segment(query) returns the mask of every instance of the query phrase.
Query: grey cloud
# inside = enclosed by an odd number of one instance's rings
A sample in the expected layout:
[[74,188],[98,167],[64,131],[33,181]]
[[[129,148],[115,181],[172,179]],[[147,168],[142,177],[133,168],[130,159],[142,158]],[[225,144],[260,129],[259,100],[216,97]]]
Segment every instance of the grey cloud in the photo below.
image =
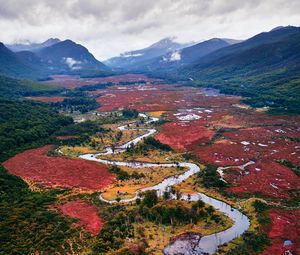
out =
[[300,0],[250,0],[246,1],[234,0],[158,0],[154,1],[144,0],[28,0],[0,0],[0,17],[1,41],[8,43],[25,40],[42,41],[50,37],[58,37],[62,39],[70,38],[88,47],[92,53],[101,59],[116,55],[122,52],[146,46],[166,36],[176,36],[180,42],[193,41],[198,41],[215,37],[231,37],[240,39],[249,37],[259,32],[269,30],[278,25],[300,25],[300,17],[299,13],[300,5]]

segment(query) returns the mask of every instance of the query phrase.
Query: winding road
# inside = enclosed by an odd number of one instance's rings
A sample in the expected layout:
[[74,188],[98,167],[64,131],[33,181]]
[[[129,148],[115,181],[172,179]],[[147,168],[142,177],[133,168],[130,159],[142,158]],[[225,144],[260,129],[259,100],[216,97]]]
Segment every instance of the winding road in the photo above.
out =
[[[236,209],[226,203],[208,196],[202,193],[197,193],[192,195],[184,194],[181,199],[192,201],[196,201],[201,200],[223,213],[233,221],[233,225],[229,228],[223,231],[213,234],[205,236],[199,236],[199,240],[196,245],[188,238],[179,238],[170,244],[165,248],[163,254],[168,255],[182,254],[191,255],[212,254],[216,252],[218,248],[218,246],[226,243],[241,235],[249,228],[250,224],[248,217]],[[80,158],[87,160],[99,162],[105,164],[113,164],[119,166],[127,166],[133,168],[162,167],[175,167],[179,166],[189,169],[184,173],[179,175],[166,178],[160,183],[151,187],[148,187],[137,191],[135,196],[130,199],[126,199],[119,201],[121,203],[131,202],[136,200],[141,192],[148,190],[156,190],[159,197],[162,196],[163,192],[167,190],[172,186],[180,183],[200,171],[200,167],[193,163],[185,162],[181,162],[177,164],[171,163],[155,163],[133,162],[128,162],[105,160],[96,157],[103,155],[114,154],[112,148],[107,148],[104,153],[80,155]],[[116,153],[122,153],[132,144],[136,144],[144,138],[156,133],[156,129],[142,129],[148,132],[126,143],[115,150]],[[99,198],[103,201],[111,204],[117,202],[116,200],[106,200],[100,194]],[[119,130],[129,129],[133,124],[118,127]],[[152,123],[159,120],[156,118],[151,118],[145,123]],[[145,114],[140,114],[140,117],[148,118]]]

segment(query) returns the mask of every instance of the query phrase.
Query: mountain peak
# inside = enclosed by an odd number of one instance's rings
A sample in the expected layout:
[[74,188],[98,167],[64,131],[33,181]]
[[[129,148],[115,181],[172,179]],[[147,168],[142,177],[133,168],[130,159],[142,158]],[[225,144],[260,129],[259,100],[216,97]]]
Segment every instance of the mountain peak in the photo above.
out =
[[274,28],[271,30],[270,31],[270,32],[279,30],[283,29],[296,28],[293,26],[290,25],[286,26],[278,26]]
[[23,43],[16,43],[8,45],[7,46],[9,49],[15,52],[24,51],[37,51],[42,49],[43,48],[48,47],[60,42],[61,41],[57,38],[50,38],[45,41],[41,43],[32,42],[27,40],[22,42]]
[[167,53],[179,50],[185,47],[190,46],[190,44],[182,44],[175,41],[176,37],[166,37],[157,42],[156,42],[149,46],[145,48],[137,50],[127,52],[120,54],[120,56],[109,59],[104,62],[112,67],[119,68],[135,68],[135,66],[157,57],[162,56]]
[[60,39],[58,38],[50,38],[45,41],[46,42],[60,42]]
[[207,42],[216,42],[225,41],[225,40],[218,38],[213,38],[206,41]]
[[70,39],[67,39],[63,41],[59,41],[62,43],[71,44],[77,44],[75,42]]
[[92,70],[109,70],[106,66],[97,60],[84,46],[73,41],[68,39],[47,47],[43,48],[37,52],[38,56],[46,62],[50,67],[51,65],[53,70],[77,70],[81,69],[83,70],[87,69]]
[[50,38],[46,40],[46,41],[40,44],[44,45],[51,45],[61,42],[61,40],[57,38]]
[[176,37],[167,37],[165,38],[164,38],[157,42],[149,46],[149,48],[164,48],[170,46],[168,45],[179,44],[175,42]]

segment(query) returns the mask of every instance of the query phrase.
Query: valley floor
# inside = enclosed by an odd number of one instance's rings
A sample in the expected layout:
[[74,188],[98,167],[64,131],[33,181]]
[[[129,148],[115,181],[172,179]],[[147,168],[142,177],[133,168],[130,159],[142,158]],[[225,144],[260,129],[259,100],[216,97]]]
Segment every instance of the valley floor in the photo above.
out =
[[[64,87],[73,88],[92,85],[101,82],[113,82],[111,86],[87,92],[95,97],[100,106],[97,112],[84,114],[82,118],[89,119],[104,129],[76,143],[83,134],[79,132],[68,136],[57,136],[57,144],[26,151],[16,155],[4,162],[3,166],[12,174],[20,176],[34,192],[57,190],[63,190],[56,197],[57,201],[48,209],[76,220],[71,226],[91,234],[88,238],[80,235],[79,239],[88,247],[76,250],[76,239],[70,241],[74,254],[81,252],[116,254],[140,254],[144,250],[150,254],[160,254],[170,241],[181,234],[192,232],[204,236],[225,230],[234,224],[227,216],[204,205],[198,208],[193,202],[168,200],[170,195],[193,194],[200,192],[222,201],[242,211],[250,220],[249,232],[220,247],[218,254],[240,254],[240,251],[266,255],[270,254],[279,255],[289,250],[294,254],[300,254],[299,225],[300,179],[300,116],[271,115],[263,109],[255,109],[242,104],[242,98],[211,93],[207,94],[205,90],[173,84],[165,84],[160,80],[137,75],[126,75],[122,76],[86,80],[82,78],[69,76],[56,76],[52,82]],[[108,165],[77,158],[81,155],[103,153],[109,147],[117,152],[97,157],[113,161],[165,163],[192,162],[202,167],[203,173],[195,174],[179,184],[148,208],[144,197],[134,203],[109,205],[98,200],[99,193],[107,200],[120,200],[134,197],[136,191],[162,182],[165,178],[182,174],[187,170],[179,167],[143,168],[138,170],[125,166],[115,169]],[[117,153],[123,144],[145,134],[149,128],[156,129],[153,140],[143,140],[121,152]],[[196,222],[181,221],[172,215],[174,209],[197,215]],[[143,117],[123,118],[122,111],[127,108],[148,114]],[[30,99],[47,102],[61,101],[62,97],[31,97]],[[148,123],[147,115],[160,119],[155,123]],[[253,233],[263,239],[257,244],[251,237]],[[123,125],[131,128],[125,130],[117,128]],[[165,209],[169,213],[165,219],[158,216],[166,214]],[[292,242],[288,245],[283,245],[287,240]]]

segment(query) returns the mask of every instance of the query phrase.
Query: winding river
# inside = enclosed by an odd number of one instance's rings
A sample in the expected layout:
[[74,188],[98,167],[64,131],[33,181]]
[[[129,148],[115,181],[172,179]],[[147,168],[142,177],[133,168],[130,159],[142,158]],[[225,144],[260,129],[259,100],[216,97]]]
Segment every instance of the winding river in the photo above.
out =
[[[183,194],[182,199],[192,201],[196,201],[201,200],[228,216],[233,222],[232,227],[217,233],[205,236],[193,235],[196,238],[179,237],[165,248],[163,254],[168,255],[182,254],[191,255],[212,254],[217,251],[218,246],[226,243],[241,235],[249,228],[250,224],[248,217],[236,209],[233,208],[226,203],[208,196],[202,193],[198,193],[191,195]],[[134,201],[138,198],[140,193],[147,190],[156,190],[158,195],[162,196],[163,192],[172,186],[180,183],[196,173],[200,172],[200,167],[193,163],[185,162],[181,162],[177,164],[171,163],[155,163],[133,162],[114,161],[97,158],[97,156],[123,152],[132,144],[136,144],[144,138],[155,133],[156,129],[142,129],[147,131],[147,133],[140,136],[119,147],[113,152],[112,148],[107,148],[104,153],[82,155],[79,157],[87,160],[96,161],[105,164],[113,164],[119,166],[127,166],[133,168],[162,167],[175,167],[179,166],[189,169],[182,174],[176,176],[172,176],[165,179],[160,183],[154,186],[145,188],[137,191],[135,196],[130,199],[126,199],[119,201],[124,203]],[[118,202],[115,200],[106,200],[100,194],[99,198],[103,201],[111,204]],[[128,129],[135,124],[131,124],[118,127],[119,130]],[[146,123],[152,123],[159,120],[156,118],[151,118]],[[140,117],[148,118],[145,114],[140,114]]]

